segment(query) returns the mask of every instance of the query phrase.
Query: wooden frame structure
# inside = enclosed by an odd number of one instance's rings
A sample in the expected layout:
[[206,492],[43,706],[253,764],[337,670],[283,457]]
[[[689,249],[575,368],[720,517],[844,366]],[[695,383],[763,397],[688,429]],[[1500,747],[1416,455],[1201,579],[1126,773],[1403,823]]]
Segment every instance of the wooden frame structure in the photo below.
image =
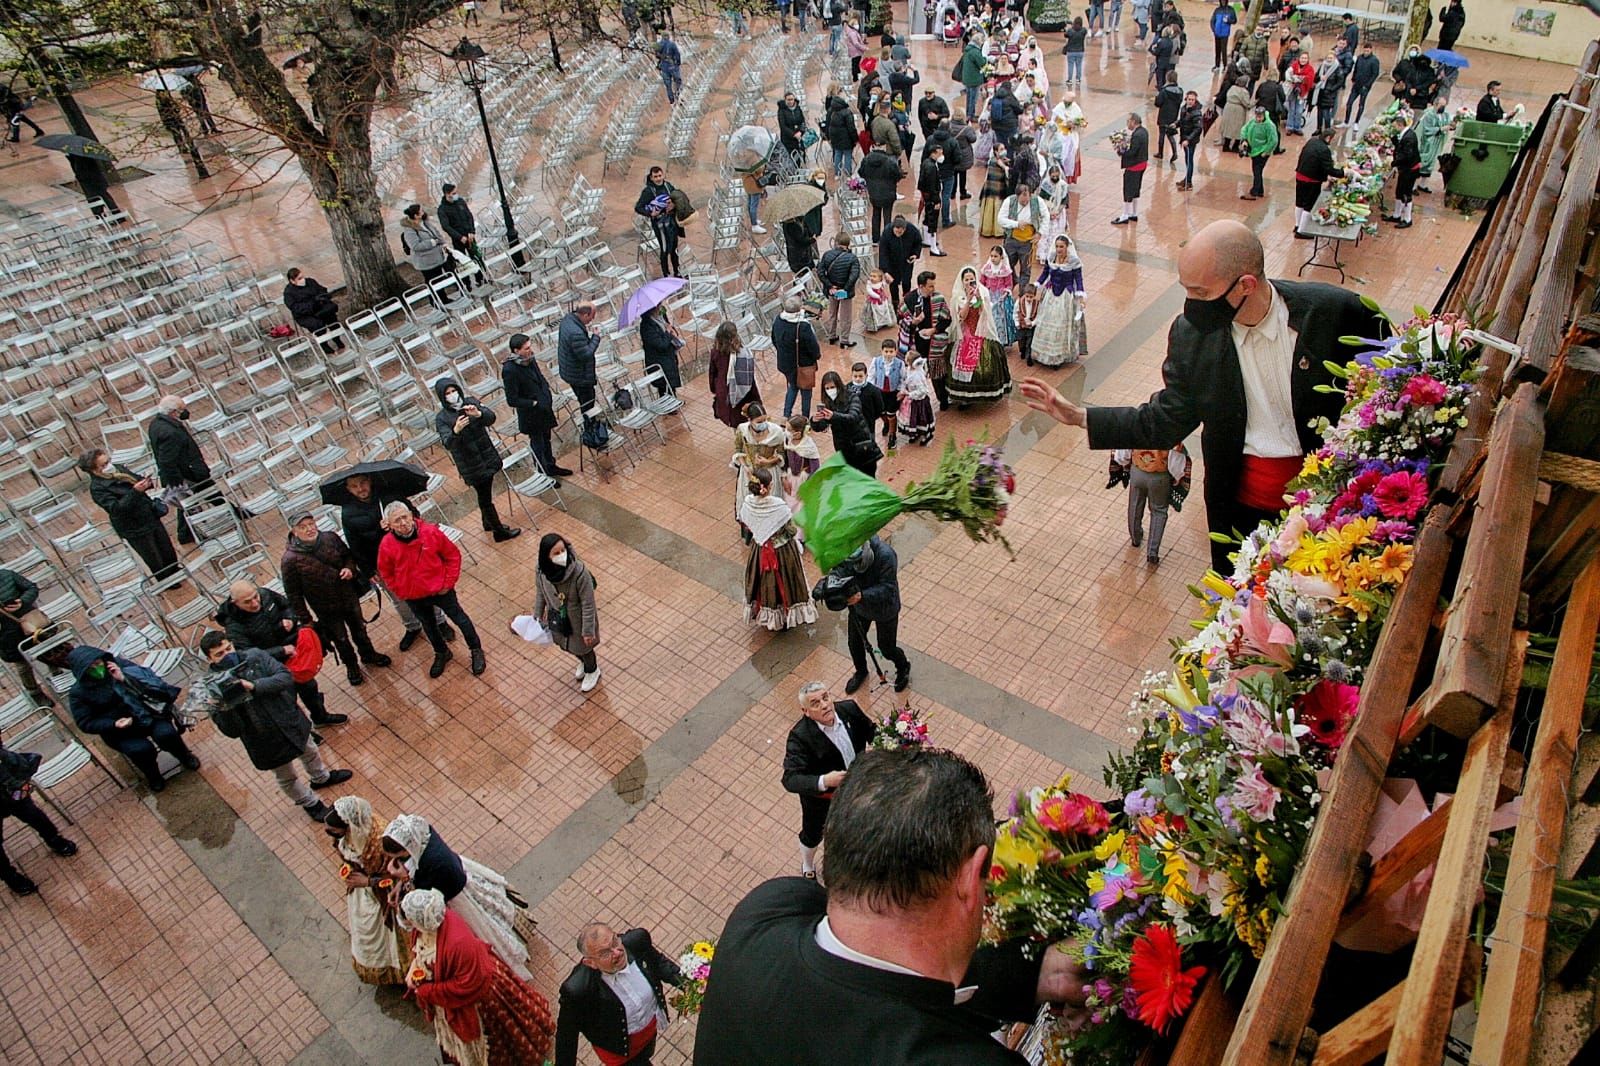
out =
[[[1472,1063],[1576,1062],[1595,1051],[1598,1020],[1592,988],[1577,1016],[1588,1028],[1558,1047],[1540,1029],[1540,1013],[1600,962],[1600,928],[1565,960],[1546,956],[1546,935],[1555,878],[1600,867],[1599,818],[1578,818],[1568,834],[1568,807],[1599,790],[1595,758],[1577,759],[1589,673],[1600,622],[1600,316],[1593,314],[1600,285],[1600,91],[1600,42],[1594,42],[1569,93],[1553,99],[1510,182],[1440,304],[1440,310],[1493,312],[1480,387],[1417,542],[1411,575],[1393,607],[1363,685],[1358,717],[1335,765],[1313,835],[1245,1000],[1237,1006],[1211,984],[1191,1011],[1169,1061],[1187,1064],[1353,1066],[1380,1058],[1403,1066],[1434,1066],[1442,1060],[1457,1006],[1477,994],[1479,1005]],[[1432,864],[1435,873],[1405,979],[1319,1033],[1308,1028],[1333,940]],[[1381,789],[1395,754],[1430,725],[1463,740],[1466,752],[1456,792],[1374,863],[1363,853]],[[1497,922],[1480,948],[1471,928],[1482,894],[1491,813],[1516,794],[1521,800]],[[1540,716],[1525,755],[1511,744],[1529,629],[1557,630],[1557,649]]]

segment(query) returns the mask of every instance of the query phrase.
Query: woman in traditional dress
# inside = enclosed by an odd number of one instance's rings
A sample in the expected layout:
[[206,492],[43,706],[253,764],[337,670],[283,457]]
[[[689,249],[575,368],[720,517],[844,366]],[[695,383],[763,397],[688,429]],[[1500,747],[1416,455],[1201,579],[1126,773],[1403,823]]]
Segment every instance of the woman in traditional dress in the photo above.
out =
[[[758,470],[778,470],[785,462],[787,436],[782,426],[767,416],[760,403],[750,403],[745,406],[746,420],[735,429],[734,451],[729,464],[735,472],[735,486],[734,511],[736,518],[741,514],[751,473]],[[745,527],[741,532],[748,544],[751,532]]]
[[1055,239],[1038,280],[1040,303],[1032,344],[1032,357],[1035,363],[1045,366],[1076,365],[1087,353],[1084,313],[1084,287],[1081,262],[1069,236],[1061,233]]
[[990,238],[1004,237],[1005,232],[999,225],[999,208],[1011,191],[1010,170],[1007,148],[996,140],[987,167],[985,181],[980,192],[980,236]]
[[1038,247],[1045,249],[1050,248],[1056,235],[1066,232],[1070,223],[1068,213],[1071,187],[1064,176],[1059,163],[1051,163],[1038,189],[1039,198],[1044,201],[1046,212],[1046,222],[1041,233],[1041,240]]
[[896,325],[896,309],[893,304],[887,279],[882,270],[872,270],[868,276],[861,319],[861,332],[873,332]]
[[798,536],[790,507],[776,490],[777,476],[773,469],[761,468],[749,472],[745,494],[739,513],[740,522],[750,534],[751,542],[745,575],[746,598],[752,622],[773,631],[780,631],[795,626],[814,623],[817,617],[803,563]]
[[1061,154],[1062,172],[1069,185],[1075,185],[1081,176],[1082,169],[1081,148],[1081,133],[1087,126],[1087,120],[1074,92],[1067,92],[1052,111],[1052,117],[1062,136]]
[[959,336],[949,370],[948,394],[951,401],[958,405],[997,400],[1011,390],[1012,384],[1005,352],[996,339],[996,328],[988,290],[978,283],[977,271],[969,266],[961,271],[953,301],[954,330]]
[[925,446],[931,441],[936,425],[936,415],[932,400],[933,392],[925,358],[918,356],[913,359],[905,378],[902,391],[899,417],[900,429],[911,443]]
[[527,939],[534,925],[526,913],[527,903],[513,893],[502,875],[453,851],[423,817],[403,813],[390,822],[382,837],[382,848],[388,860],[388,873],[398,881],[402,893],[435,888],[478,937],[485,942],[521,977],[529,981]]
[[400,907],[411,929],[412,961],[405,980],[426,1017],[434,1023],[435,1037],[446,1062],[462,1066],[542,1066],[551,1051],[554,1029],[550,1008],[543,996],[490,948],[457,913],[448,908],[441,894],[432,889],[408,892]]
[[1006,262],[1003,249],[998,245],[991,247],[989,255],[979,270],[979,281],[989,295],[997,341],[1004,349],[1016,341],[1016,333],[1013,288],[1015,281],[1010,265]]
[[353,968],[362,982],[378,985],[396,985],[404,983],[409,952],[407,936],[398,923],[394,907],[395,898],[386,882],[382,839],[387,825],[375,821],[370,803],[359,796],[339,797],[325,821],[325,828],[341,861],[340,874],[346,889],[347,912]]
[[730,322],[724,322],[715,332],[710,353],[708,375],[715,417],[731,428],[737,428],[744,419],[741,410],[747,403],[760,401],[759,392],[755,384],[755,368],[754,357],[742,344],[736,326]]

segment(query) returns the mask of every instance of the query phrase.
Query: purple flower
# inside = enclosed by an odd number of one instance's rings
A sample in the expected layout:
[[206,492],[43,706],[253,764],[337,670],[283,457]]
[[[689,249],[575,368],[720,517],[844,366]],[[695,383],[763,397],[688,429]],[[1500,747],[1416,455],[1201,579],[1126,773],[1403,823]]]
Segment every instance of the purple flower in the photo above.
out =
[[1123,805],[1124,812],[1129,816],[1134,818],[1154,816],[1158,809],[1158,802],[1150,796],[1144,788],[1138,788],[1128,793],[1124,798]]
[[1216,722],[1218,711],[1217,707],[1206,705],[1199,705],[1191,712],[1178,708],[1178,715],[1185,731],[1191,735],[1200,735],[1208,731]]
[[1215,807],[1225,826],[1231,831],[1235,833],[1241,832],[1241,827],[1234,813],[1234,803],[1228,794],[1217,795],[1214,803]]
[[1134,883],[1130,873],[1124,873],[1108,875],[1104,881],[1104,887],[1091,895],[1091,901],[1097,909],[1104,911],[1126,898],[1132,898]]

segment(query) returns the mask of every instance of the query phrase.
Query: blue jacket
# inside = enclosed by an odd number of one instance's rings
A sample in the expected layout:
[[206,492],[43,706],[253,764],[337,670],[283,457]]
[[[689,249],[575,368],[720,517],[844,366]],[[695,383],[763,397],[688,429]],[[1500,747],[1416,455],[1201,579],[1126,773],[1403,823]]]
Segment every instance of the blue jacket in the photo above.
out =
[[668,40],[662,40],[657,43],[658,70],[664,72],[671,72],[676,73],[682,62],[681,52],[675,42]]
[[[101,736],[114,747],[119,740],[130,740],[149,736],[156,714],[149,703],[171,705],[180,693],[180,689],[169,684],[152,671],[129,660],[114,656],[98,647],[78,646],[67,654],[67,664],[77,681],[68,694],[68,705],[74,721],[81,731]],[[87,678],[84,673],[95,663],[106,660],[114,662],[122,671],[125,680],[119,682],[109,676],[99,679]],[[118,729],[114,724],[121,718],[133,719],[132,725]]]
[[861,600],[850,608],[850,612],[870,621],[888,621],[897,617],[902,606],[898,589],[897,556],[893,549],[874,535],[866,546],[872,556],[859,576]]
[[1219,6],[1211,14],[1210,23],[1213,34],[1216,38],[1226,39],[1231,35],[1232,27],[1237,23],[1237,15],[1231,6]]
[[595,385],[597,381],[595,355],[601,339],[598,335],[589,333],[575,313],[570,313],[561,320],[558,330],[557,363],[559,376],[569,385]]

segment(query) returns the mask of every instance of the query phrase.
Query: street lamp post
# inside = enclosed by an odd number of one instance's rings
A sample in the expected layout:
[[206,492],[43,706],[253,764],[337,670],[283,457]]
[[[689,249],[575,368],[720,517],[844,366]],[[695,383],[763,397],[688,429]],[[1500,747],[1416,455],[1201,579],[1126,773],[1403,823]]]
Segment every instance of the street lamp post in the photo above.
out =
[[[464,36],[448,56],[456,64],[461,83],[473,91],[488,151],[489,159],[496,183],[509,248],[515,249],[520,242],[498,162],[494,139],[487,115],[481,91],[485,83],[483,63],[487,53],[479,46]],[[513,263],[520,268],[525,264],[522,253],[517,251],[512,254]]]

